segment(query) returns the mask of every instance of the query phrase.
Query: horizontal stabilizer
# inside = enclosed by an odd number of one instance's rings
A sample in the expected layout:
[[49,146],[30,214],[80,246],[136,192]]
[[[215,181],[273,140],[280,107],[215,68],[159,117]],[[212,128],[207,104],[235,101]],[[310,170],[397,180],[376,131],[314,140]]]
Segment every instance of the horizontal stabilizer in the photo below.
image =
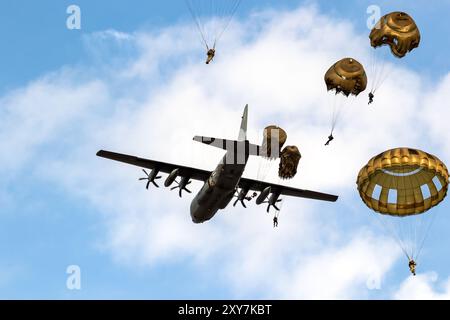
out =
[[225,150],[228,152],[244,153],[245,152],[250,155],[257,156],[261,155],[262,146],[249,143],[249,141],[242,141],[223,139],[210,137],[198,136],[194,136],[193,140],[210,146]]

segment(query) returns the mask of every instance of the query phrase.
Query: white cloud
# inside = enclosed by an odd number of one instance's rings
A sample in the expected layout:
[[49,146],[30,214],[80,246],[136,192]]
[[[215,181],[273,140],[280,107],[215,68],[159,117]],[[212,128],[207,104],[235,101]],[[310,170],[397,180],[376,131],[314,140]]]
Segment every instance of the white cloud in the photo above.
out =
[[369,234],[356,234],[352,240],[342,247],[331,246],[318,254],[307,258],[303,261],[295,272],[289,274],[283,287],[290,289],[283,295],[287,298],[314,299],[349,299],[353,297],[364,298],[368,296],[368,290],[380,290],[383,286],[383,277],[392,266],[393,262],[399,256],[391,250],[395,243],[390,243],[383,239],[377,239]]
[[428,272],[430,273],[419,274],[415,277],[412,276],[406,279],[401,285],[398,291],[394,295],[394,299],[405,300],[450,300],[450,277],[438,284],[438,275],[434,272]]
[[36,155],[36,149],[43,146],[56,143],[64,143],[65,135],[71,135],[70,129],[65,126],[72,125],[78,121],[83,121],[83,116],[97,105],[105,102],[105,87],[100,81],[92,80],[81,83],[75,81],[77,73],[63,70],[56,74],[52,74],[29,84],[26,88],[13,91],[0,99],[0,116],[2,120],[0,128],[0,148],[3,152],[0,161],[0,169],[5,173],[16,170],[27,163],[29,159]]
[[442,151],[442,157],[449,158],[450,156],[450,142],[446,137],[448,133],[448,126],[447,121],[443,121],[443,119],[447,119],[450,114],[449,104],[450,96],[450,74],[449,74],[441,79],[440,79],[439,83],[435,89],[431,92],[427,92],[424,101],[423,109],[420,113],[423,120],[426,121],[426,126],[427,132],[431,137],[432,146]]
[[[91,69],[88,77],[79,77],[82,71],[63,71],[42,79],[1,99],[2,125],[0,129],[0,147],[16,157],[0,159],[2,167],[21,172],[25,164],[32,167],[34,174],[53,184],[61,184],[73,195],[89,201],[103,213],[108,232],[103,238],[103,246],[120,264],[153,266],[168,263],[188,264],[217,278],[219,285],[229,287],[237,297],[356,298],[368,296],[366,281],[379,272],[381,280],[400,254],[388,239],[373,236],[362,227],[344,231],[339,216],[354,205],[346,201],[346,195],[354,193],[356,173],[372,155],[391,147],[425,145],[430,137],[417,135],[415,129],[424,95],[429,102],[435,94],[434,90],[421,94],[421,77],[407,70],[395,68],[396,73],[408,86],[392,78],[387,81],[374,106],[368,107],[365,94],[356,99],[341,122],[332,146],[324,149],[323,144],[329,132],[330,106],[323,81],[323,74],[333,62],[345,56],[352,56],[364,63],[370,59],[366,36],[356,34],[349,22],[336,21],[320,14],[312,7],[292,11],[256,13],[244,22],[234,24],[223,39],[214,64],[205,66],[193,29],[184,25],[171,27],[156,33],[139,32],[129,35],[114,31],[93,35],[87,42],[91,50],[101,55],[103,50],[95,51],[96,41],[119,43],[119,50],[125,41],[135,52],[136,59],[109,66],[110,70],[96,74]],[[195,134],[236,138],[243,105],[250,103],[250,139],[259,143],[261,129],[270,122],[284,126],[289,132],[288,144],[299,144],[303,157],[298,178],[291,185],[342,194],[343,198],[339,204],[325,204],[289,198],[282,212],[279,230],[273,230],[270,215],[252,205],[248,210],[232,208],[219,212],[214,221],[201,225],[193,225],[189,216],[189,197],[179,200],[175,193],[153,189],[148,193],[138,181],[138,169],[96,158],[94,153],[101,148],[212,170],[223,152],[191,142]],[[247,175],[255,177],[257,169],[257,160],[251,159]],[[191,189],[196,192],[200,187],[197,182]]]

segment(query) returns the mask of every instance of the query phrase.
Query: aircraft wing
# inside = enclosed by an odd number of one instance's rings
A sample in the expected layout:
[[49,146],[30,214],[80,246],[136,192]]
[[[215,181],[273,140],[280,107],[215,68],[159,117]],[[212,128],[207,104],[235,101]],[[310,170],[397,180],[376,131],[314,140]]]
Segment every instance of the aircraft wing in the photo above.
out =
[[166,173],[170,174],[174,169],[179,169],[178,175],[182,177],[189,177],[192,179],[202,181],[206,181],[212,172],[204,170],[188,167],[162,162],[150,160],[124,154],[116,153],[102,150],[97,153],[97,156],[121,162],[137,166],[143,168],[152,169],[156,169],[160,172]]
[[271,187],[271,192],[280,192],[280,195],[312,199],[317,200],[335,202],[338,200],[338,196],[307,190],[298,189],[266,182],[249,179],[241,178],[239,185],[240,188],[246,188],[249,190],[257,191],[261,192],[267,188],[267,187]]
[[[163,162],[146,159],[124,154],[101,150],[97,154],[97,156],[149,169],[156,169],[161,172],[170,174],[173,170],[177,169],[179,170],[178,175],[182,177],[189,177],[194,180],[205,181],[209,178],[211,171],[182,166]],[[239,188],[246,188],[250,190],[261,192],[268,187],[271,187],[271,192],[280,192],[280,195],[312,199],[333,202],[337,201],[338,197],[333,195],[321,193],[313,191],[298,189],[266,182],[249,179],[245,178],[241,178],[239,184]]]

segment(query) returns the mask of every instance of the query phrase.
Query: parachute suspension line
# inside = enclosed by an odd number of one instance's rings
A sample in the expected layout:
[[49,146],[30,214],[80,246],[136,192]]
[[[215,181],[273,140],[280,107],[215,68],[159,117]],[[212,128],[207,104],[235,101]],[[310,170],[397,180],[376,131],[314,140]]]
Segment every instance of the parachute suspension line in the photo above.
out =
[[[413,260],[415,249],[415,245],[414,240],[412,236],[412,227],[416,221],[415,222],[414,216],[408,216],[403,218],[405,223],[401,223],[400,226],[402,227],[403,233],[403,239],[405,239],[406,249],[408,252],[408,257]],[[402,174],[400,179],[402,180],[402,186],[406,189],[412,189],[412,185],[410,181],[410,180],[405,178],[407,171],[406,173],[406,168],[404,165],[402,168]],[[404,202],[406,203],[407,193],[406,195],[406,191],[404,194],[405,200]],[[410,185],[405,185],[408,180]]]
[[374,84],[373,92],[375,92],[379,89],[379,85],[380,81],[382,78],[386,64],[386,50],[384,50],[380,57],[380,60],[375,62],[376,64],[377,73],[376,76]]
[[[403,227],[403,223],[404,221],[402,217],[390,217],[390,216],[387,218],[391,218],[396,220],[392,220],[392,224],[391,226],[394,233],[399,239],[400,247],[405,254],[408,260],[412,259],[408,251],[408,245],[406,241],[407,237],[405,237],[405,232]],[[401,178],[397,180],[395,180],[395,186],[396,190],[399,190],[399,183]],[[402,180],[402,186],[404,186],[404,182]],[[404,167],[403,169],[403,175],[404,173]]]
[[228,28],[232,20],[232,19],[236,13],[242,1],[243,0],[237,0],[237,2],[234,2],[234,7],[233,5],[232,10],[229,17],[227,18],[228,20],[225,25],[225,26],[222,31],[218,34],[214,42],[214,48],[217,42],[220,40],[224,33]]
[[[347,97],[343,95],[339,94],[337,94],[335,101],[334,99],[333,110],[332,129],[331,133],[333,133],[336,128],[338,122],[352,107],[355,102],[356,98],[352,96]],[[345,100],[349,100],[348,104]]]
[[427,239],[432,226],[433,225],[437,215],[437,213],[429,213],[432,215],[431,220],[431,222],[429,222],[427,227],[423,238],[418,248],[416,259],[418,260],[426,240]]
[[200,17],[196,14],[195,13],[194,9],[190,0],[185,0],[185,2],[190,12],[198,30],[201,36],[203,44],[205,45],[207,50],[209,50],[209,46],[207,41],[206,39],[205,30],[202,29]]
[[275,161],[267,158],[262,158],[261,156],[258,170],[258,179],[265,181],[268,176],[274,165]]
[[374,48],[376,49],[373,49],[371,57],[372,57],[372,69],[371,71],[372,75],[371,88],[370,92],[373,93],[374,93],[377,81],[378,81],[379,65],[377,65],[379,60],[379,56],[382,55],[378,53],[378,49]]
[[405,250],[406,247],[403,241],[401,236],[397,231],[393,225],[389,227],[386,221],[383,220],[386,218],[395,218],[401,219],[397,217],[388,217],[380,216],[377,214],[375,214],[376,217],[386,231],[392,235],[398,246],[402,251],[404,253],[408,260],[410,260],[410,258],[406,249]]
[[226,30],[227,30],[240,5],[243,0],[184,0],[195,22],[195,24],[201,36],[202,42],[208,50],[210,49],[214,49]]
[[344,97],[339,94],[338,94],[331,92],[334,95],[332,105],[333,103],[333,110],[331,122],[331,134],[333,134],[336,127],[338,121],[340,117],[341,111],[342,108],[344,103],[343,98]]
[[370,60],[370,70],[372,79],[371,82],[372,83],[371,90],[370,92],[373,93],[374,83],[376,71],[375,60],[376,62],[376,52],[374,48],[372,51],[371,49]]
[[384,55],[381,53],[379,48],[375,48],[372,50],[371,57],[371,79],[372,77],[371,84],[371,93],[372,91],[372,94],[376,87],[376,83],[378,82],[379,75],[381,67],[381,61],[383,61]]
[[[414,233],[413,231],[414,227],[417,227],[417,224],[420,222],[421,218],[416,215],[407,217],[410,221],[408,225],[409,229],[409,239],[411,239],[411,257],[413,260],[417,249],[417,242],[415,238],[413,237]],[[414,187],[411,180],[405,178],[405,174],[404,174],[403,179],[408,182],[408,189],[410,190],[414,189]],[[403,172],[405,173],[406,168],[405,166]]]
[[333,131],[336,127],[337,123],[341,116],[343,108],[344,108],[343,106],[344,102],[342,98],[344,97],[340,96],[339,99],[337,109],[337,113],[334,122],[333,127]]
[[374,91],[375,86],[376,86],[378,70],[377,65],[378,58],[377,60],[377,56],[378,57],[377,53],[377,49],[373,49],[371,57],[372,57],[371,77],[371,87],[370,92],[373,93]]
[[[416,232],[417,232],[415,240],[416,246],[415,258],[417,262],[427,238],[436,218],[437,214],[437,212],[429,212],[418,216],[418,222],[416,225]],[[418,180],[416,177],[416,181],[418,182]]]
[[274,160],[269,158],[263,157],[259,157],[259,161],[258,170],[257,176],[259,180],[265,181],[268,176],[270,172],[273,167],[273,165],[275,162]]
[[[423,215],[416,216],[417,220],[415,224],[414,225],[414,236],[415,252],[415,256],[412,257],[414,261],[415,260],[417,263],[417,254],[419,249],[418,248],[418,243],[423,239],[419,239],[419,236],[422,235],[423,227],[425,223],[425,218],[426,220],[425,214]],[[416,176],[414,179],[418,185],[418,180]]]
[[334,97],[333,102],[333,111],[331,121],[331,134],[333,134],[335,128],[336,122],[336,115],[337,101],[337,97]]
[[371,89],[371,93],[375,93],[382,85],[386,80],[393,70],[391,69],[387,69],[387,62],[386,55],[387,55],[386,51],[383,51],[383,53],[378,55],[376,52],[379,49],[374,49],[373,55],[372,56],[374,60],[373,61],[373,67],[372,71],[373,79]]
[[[405,219],[401,217],[380,214],[375,214],[378,221],[386,232],[391,235],[397,244],[408,260],[412,260],[409,252],[407,243],[405,241],[406,237],[405,236],[405,231],[401,222],[399,221]],[[394,184],[394,188],[398,190],[399,184],[398,180],[395,180]]]
[[383,74],[381,78],[381,81],[376,88],[375,91],[379,89],[390,76],[392,74],[393,70],[394,69],[388,69],[388,71]]

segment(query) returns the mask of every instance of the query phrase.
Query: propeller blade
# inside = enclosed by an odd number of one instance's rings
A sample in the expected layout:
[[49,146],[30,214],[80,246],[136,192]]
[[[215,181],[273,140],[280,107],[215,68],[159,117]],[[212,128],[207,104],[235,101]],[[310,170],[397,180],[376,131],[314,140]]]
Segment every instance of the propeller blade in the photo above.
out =
[[178,188],[178,186],[175,186],[170,189],[170,190],[174,190]]
[[148,176],[149,176],[149,172],[148,174],[147,171],[144,169],[141,170]]
[[243,199],[238,199],[234,202],[233,206],[235,207],[238,202],[240,202],[244,208],[248,208],[247,207],[245,204],[245,203]]
[[189,193],[192,193],[192,191],[191,191],[186,188],[184,188],[185,191]]
[[139,178],[139,181],[148,180],[148,178]]
[[163,178],[162,177],[162,176],[158,176],[153,179],[156,180]]
[[155,181],[152,181],[153,185],[158,188],[159,188],[159,186],[156,182],[155,184]]
[[148,191],[150,183],[151,182],[149,179],[146,185],[146,188]]

